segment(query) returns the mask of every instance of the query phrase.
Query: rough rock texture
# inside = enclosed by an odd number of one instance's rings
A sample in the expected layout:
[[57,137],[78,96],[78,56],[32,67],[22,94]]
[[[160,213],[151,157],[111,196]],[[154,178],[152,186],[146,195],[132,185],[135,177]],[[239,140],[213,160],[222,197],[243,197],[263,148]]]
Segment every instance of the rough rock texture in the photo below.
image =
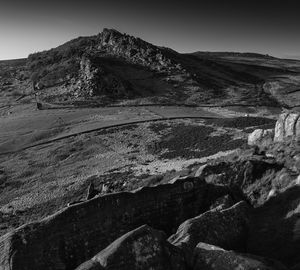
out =
[[103,250],[91,259],[89,263],[85,263],[76,269],[79,270],[89,270],[94,269],[95,265],[100,265],[99,269],[103,269],[118,270],[127,270],[125,269],[138,270],[150,269],[157,270],[185,270],[185,262],[183,254],[180,249],[167,242],[165,233],[153,229],[146,225],[144,225],[136,229],[127,233],[116,240]]
[[121,97],[127,97],[128,93],[129,84],[123,80],[121,78],[106,70],[104,66],[97,62],[97,58],[88,55],[84,55],[81,59],[80,64],[79,79],[76,86],[75,95],[77,97],[84,97],[86,98],[96,96],[105,95],[112,96],[116,98]]
[[211,245],[204,243],[199,243],[194,251],[193,266],[193,270],[230,270],[234,269],[253,270],[286,270],[287,268],[280,263],[273,260],[268,259],[248,254],[243,254],[237,253],[233,251],[227,251],[223,249],[216,246]]
[[219,197],[228,193],[228,189],[207,184],[201,178],[187,178],[173,183],[149,188],[143,188],[135,192],[126,192],[111,194],[96,198],[86,202],[71,206],[43,220],[25,225],[0,238],[0,265],[3,270],[36,270],[45,269],[66,270],[73,269],[93,256],[123,234],[144,224],[164,231],[168,234],[174,233],[177,228],[183,221],[207,210],[212,203]]
[[255,209],[252,214],[250,225],[247,248],[247,252],[279,260],[285,264],[291,266],[300,263],[300,258],[299,254],[300,248],[300,185],[296,185],[288,189],[279,193],[272,197],[263,205]]
[[265,129],[267,130],[261,129],[255,129],[248,137],[248,145],[253,146],[257,145],[258,146],[267,146],[271,143],[273,142],[274,134],[274,129]]
[[182,70],[181,66],[171,62],[167,57],[162,49],[140,39],[126,34],[122,34],[116,30],[110,29],[105,29],[98,35],[97,46],[97,50],[103,51],[112,55],[124,57],[124,58],[133,63],[138,64],[149,67],[154,70],[161,71],[168,71],[175,70],[180,71]]
[[227,160],[213,161],[206,165],[202,170],[200,176],[205,178],[206,182],[211,184],[227,186],[231,191],[238,190],[236,191],[242,190],[244,198],[250,201],[253,205],[262,204],[268,197],[268,195],[274,185],[274,181],[279,178],[274,177],[283,169],[283,164],[277,163],[274,159],[259,155],[250,155],[252,156],[240,157],[237,161],[234,157],[232,160]]
[[228,195],[223,196],[219,198],[210,206],[210,210],[214,209],[215,210],[225,210],[225,209],[230,207],[234,205],[234,201],[231,196],[227,194]]
[[292,136],[299,136],[300,134],[300,119],[299,121],[300,114],[294,113],[284,113],[282,114],[281,114],[277,122],[276,121],[274,140],[276,142],[284,141],[287,137]]
[[221,211],[216,211],[212,210],[204,213],[194,218],[187,220],[180,225],[176,233],[169,238],[169,241],[173,244],[189,250],[193,250],[199,242],[203,242],[220,246],[226,249],[236,249],[241,250],[245,249],[248,226],[249,205],[246,202],[242,201],[229,208]]

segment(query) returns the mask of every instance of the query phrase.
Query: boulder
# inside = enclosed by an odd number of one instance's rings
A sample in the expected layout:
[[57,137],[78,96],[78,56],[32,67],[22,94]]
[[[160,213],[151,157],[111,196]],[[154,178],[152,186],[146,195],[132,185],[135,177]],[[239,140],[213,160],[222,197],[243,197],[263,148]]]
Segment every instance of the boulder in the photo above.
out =
[[247,252],[278,260],[290,267],[297,264],[300,264],[300,258],[299,254],[300,248],[300,185],[295,185],[273,196],[265,203],[261,207],[254,208],[250,219],[247,246]]
[[227,251],[219,247],[200,242],[196,247],[194,251],[193,264],[193,270],[230,270],[234,269],[251,270],[288,270],[285,266],[280,263],[273,260],[268,259],[248,254],[243,254],[237,253],[233,251]]
[[267,198],[269,193],[272,188],[272,182],[277,174],[282,170],[284,164],[277,163],[274,159],[266,157],[262,155],[254,155],[245,158],[241,156],[238,160],[220,160],[212,161],[202,170],[201,177],[203,177],[207,183],[215,185],[228,187],[231,193],[230,194],[234,196],[235,201],[248,200],[254,205],[262,204]]
[[285,123],[285,137],[292,136],[296,135],[295,129],[297,121],[299,117],[299,114],[294,113],[290,113],[287,117]]
[[248,145],[253,146],[266,146],[273,142],[274,133],[274,129],[265,129],[267,130],[261,129],[255,129],[248,137]]
[[167,242],[165,233],[154,229],[146,225],[144,225],[136,229],[127,233],[116,240],[90,260],[79,266],[76,270],[99,270],[103,269],[118,270],[126,269],[135,270],[142,270],[146,269],[159,270],[185,270],[185,263],[183,254],[181,250]]
[[235,249],[242,250],[245,248],[248,226],[248,217],[249,207],[247,203],[242,201],[229,208],[221,211],[211,210],[191,219],[187,220],[179,226],[177,232],[168,239],[171,243],[189,251],[193,250],[199,242],[205,242],[214,245],[220,246],[227,249]]
[[300,133],[300,119],[299,121],[300,114],[296,113],[284,113],[279,116],[279,118],[277,122],[276,121],[274,140],[276,142],[284,141],[287,137],[291,137],[298,136]]
[[285,134],[285,130],[284,132],[285,126],[285,121],[288,115],[288,113],[284,113],[280,115],[276,123],[275,128],[274,141],[283,141]]

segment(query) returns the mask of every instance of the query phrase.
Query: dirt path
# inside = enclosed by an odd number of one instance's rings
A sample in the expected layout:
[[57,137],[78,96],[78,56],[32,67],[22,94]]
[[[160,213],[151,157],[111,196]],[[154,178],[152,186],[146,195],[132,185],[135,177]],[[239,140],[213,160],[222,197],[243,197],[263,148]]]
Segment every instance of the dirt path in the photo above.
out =
[[72,137],[90,132],[133,124],[162,120],[193,118],[203,119],[237,117],[245,114],[221,109],[211,109],[196,107],[172,106],[160,106],[116,107],[94,108],[68,109],[46,110],[36,110],[32,107],[20,108],[8,116],[0,118],[0,155],[9,154],[33,147],[38,146]]

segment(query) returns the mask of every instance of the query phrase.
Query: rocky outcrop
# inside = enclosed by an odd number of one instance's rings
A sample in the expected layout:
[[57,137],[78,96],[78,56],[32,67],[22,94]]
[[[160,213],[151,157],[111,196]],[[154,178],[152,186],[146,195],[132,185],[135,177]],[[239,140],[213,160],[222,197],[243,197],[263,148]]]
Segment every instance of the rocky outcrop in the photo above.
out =
[[101,63],[97,63],[97,57],[86,54],[81,59],[80,64],[79,77],[76,83],[74,96],[77,98],[79,97],[90,98],[94,96],[99,96],[103,95],[112,96],[116,98],[125,97],[128,95],[129,84],[114,74],[106,70],[105,66],[101,65]]
[[194,251],[193,266],[192,270],[230,270],[235,269],[252,270],[256,269],[265,270],[287,270],[287,268],[279,262],[265,258],[246,254],[237,253],[233,251],[227,251],[219,247],[211,245],[204,243],[199,243]]
[[276,123],[275,130],[274,141],[277,142],[283,141],[289,137],[296,137],[300,135],[300,122],[299,117],[300,119],[300,114],[296,113],[285,113],[281,114],[277,122]]
[[0,265],[3,270],[36,270],[45,269],[65,270],[73,269],[93,256],[123,234],[144,224],[164,231],[168,234],[174,233],[179,225],[185,220],[198,215],[207,210],[216,199],[228,193],[228,188],[210,185],[200,178],[188,178],[177,181],[173,184],[169,184],[148,188],[143,188],[134,192],[126,192],[111,194],[95,198],[86,202],[73,205],[55,214],[40,221],[25,225],[0,238]]
[[275,184],[274,182],[278,179],[276,176],[283,168],[282,163],[277,163],[274,159],[266,157],[262,155],[253,155],[244,158],[241,156],[239,160],[234,159],[225,161],[221,160],[217,161],[212,161],[201,169],[201,176],[205,179],[207,183],[218,185],[226,186],[231,190],[242,191],[240,198],[244,198],[250,201],[254,205],[263,204],[267,199],[269,193]]
[[273,142],[274,134],[274,129],[265,129],[267,130],[261,129],[255,129],[248,137],[248,145],[253,146],[267,146],[271,143]]
[[199,242],[203,242],[219,246],[228,249],[236,249],[241,250],[245,249],[248,226],[248,221],[249,207],[246,202],[243,201],[238,203],[230,208],[220,211],[216,211],[212,210],[186,221],[180,225],[176,233],[169,238],[169,241],[173,244],[188,250],[193,250]]
[[276,259],[289,266],[292,266],[300,262],[299,249],[300,251],[300,185],[296,185],[278,193],[264,204],[253,211],[249,228],[249,234],[247,244],[247,252],[262,256]]
[[153,70],[162,71],[182,71],[181,65],[172,62],[167,56],[165,52],[160,48],[142,40],[126,34],[122,34],[114,29],[107,29],[105,28],[98,36],[96,49],[100,52],[125,58],[127,60],[133,63],[149,67]]
[[106,248],[96,255],[89,261],[76,268],[76,270],[108,269],[113,270],[125,270],[129,269],[134,270],[142,270],[146,269],[161,270],[185,270],[185,262],[183,254],[181,250],[167,242],[165,233],[161,231],[155,230],[146,225],[144,225],[136,229],[127,233],[113,242]]

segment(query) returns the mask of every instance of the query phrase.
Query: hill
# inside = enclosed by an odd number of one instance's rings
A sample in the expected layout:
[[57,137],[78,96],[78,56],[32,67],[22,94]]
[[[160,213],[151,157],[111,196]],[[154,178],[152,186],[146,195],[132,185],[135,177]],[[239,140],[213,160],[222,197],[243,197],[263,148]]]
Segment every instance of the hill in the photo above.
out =
[[[217,52],[198,52],[186,54],[182,54],[168,48],[156,46],[138,38],[110,29],[105,29],[97,35],[88,37],[80,37],[50,50],[36,53],[29,55],[26,67],[23,59],[19,64],[25,71],[42,101],[52,103],[80,105],[129,104],[178,104],[199,105],[203,104],[224,105],[232,104],[277,106],[292,107],[300,105],[300,61],[275,58],[271,56],[253,53]],[[29,79],[25,83],[30,84]]]

